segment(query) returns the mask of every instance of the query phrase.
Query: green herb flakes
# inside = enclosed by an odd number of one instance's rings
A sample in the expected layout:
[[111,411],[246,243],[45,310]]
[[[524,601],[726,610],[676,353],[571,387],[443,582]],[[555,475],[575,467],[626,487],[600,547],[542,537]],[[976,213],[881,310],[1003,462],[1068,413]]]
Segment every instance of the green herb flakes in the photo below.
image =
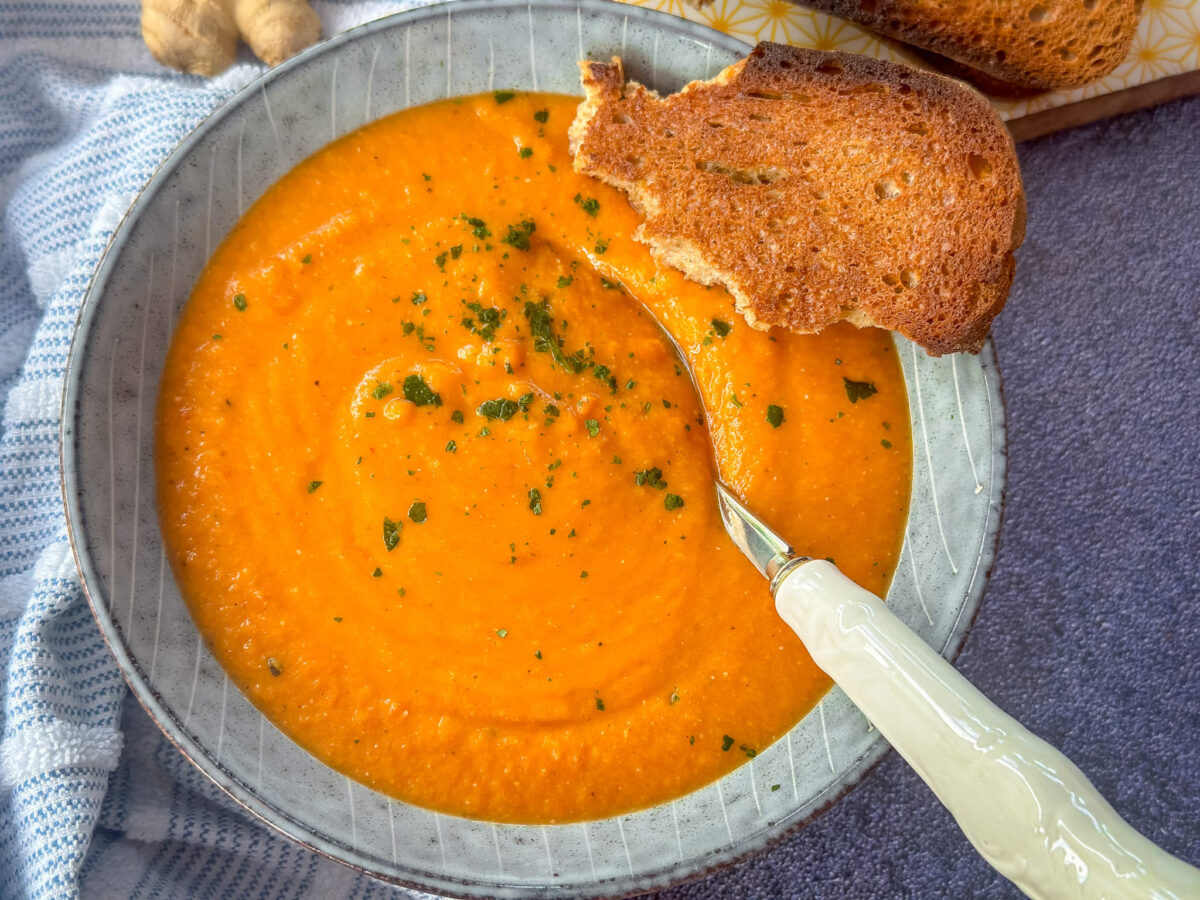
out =
[[399,545],[402,523],[394,521],[384,516],[382,532],[386,551],[391,552]]
[[781,784],[776,783],[770,786],[771,793],[772,792],[776,792],[781,788]]
[[751,748],[744,744],[739,745],[739,749],[746,754],[747,757],[752,759],[757,756],[757,751],[755,749]]
[[456,441],[450,439],[445,446],[445,451],[451,453],[455,453],[457,449]]
[[600,426],[598,421],[594,419],[588,419],[584,422],[590,437],[597,437],[600,431]]
[[766,421],[774,428],[780,427],[784,421],[784,411],[782,407],[773,404],[768,406],[766,417]]
[[411,374],[404,379],[402,390],[405,399],[419,407],[432,405],[439,408],[442,404],[442,399],[439,393],[435,392],[425,381],[421,375]]
[[538,516],[542,515],[541,493],[537,488],[532,488],[528,491],[529,505],[529,509],[534,515]]
[[472,227],[472,234],[478,239],[482,240],[491,236],[491,232],[487,227],[485,221],[476,217],[466,216],[465,213],[462,217],[468,226]]
[[414,501],[410,506],[408,512],[408,516],[411,521],[417,524],[421,524],[425,522],[427,518],[426,504],[422,501]]
[[519,153],[519,157],[523,159],[527,159],[533,155],[533,148],[526,146],[520,148]]
[[885,449],[892,449],[892,444],[889,440],[885,439],[880,439],[881,446]]
[[605,705],[603,700],[597,695],[595,699],[595,706],[597,711],[605,711]]
[[723,736],[722,743],[722,750],[726,752],[729,751],[735,742],[734,738],[726,734]]
[[507,637],[508,633],[507,629],[502,628],[496,630],[496,634],[499,638],[503,639]]
[[507,398],[498,398],[482,402],[476,409],[476,414],[490,420],[495,419],[506,421],[512,418],[520,409],[517,403]]
[[684,507],[684,501],[680,495],[668,493],[664,498],[664,506],[666,510],[673,511]]
[[501,238],[501,242],[521,251],[528,251],[530,247],[530,236],[536,231],[536,226],[533,220],[524,220],[514,225],[509,225],[505,236]]
[[310,494],[314,493],[316,490],[320,488],[323,483],[322,481],[310,481],[307,487],[307,492]]
[[496,91],[494,94],[494,99],[497,105],[501,105],[511,100],[516,96],[515,92],[509,91]]
[[273,657],[268,657],[267,664],[268,669],[271,675],[277,677],[281,675],[283,670],[281,664]]
[[533,117],[537,122],[545,124],[548,121],[549,113],[548,109],[543,109],[534,113]]
[[559,276],[557,280],[556,287],[559,289],[563,289],[570,286],[573,281],[573,276]]
[[410,299],[411,303],[416,306],[426,303],[428,298],[424,292],[418,291],[413,293]]
[[238,311],[245,311],[247,308],[247,300],[245,294],[239,292],[233,299],[233,304]]
[[311,253],[306,255],[301,259],[301,263],[307,265],[312,263],[312,257]]
[[380,399],[392,393],[393,389],[390,383],[380,382],[374,389],[370,395],[376,399]]
[[464,413],[460,410],[455,410],[451,415],[451,420],[459,425],[464,424]]
[[600,209],[600,202],[594,198],[588,197],[584,197],[581,193],[577,193],[574,198],[575,203],[581,207],[585,213],[593,217],[597,216]]
[[732,328],[731,324],[715,318],[711,320],[711,326],[716,334],[723,339],[728,336]]
[[376,567],[372,573],[372,577],[377,578],[382,577],[382,571],[380,567]]
[[635,473],[635,483],[640,486],[645,485],[660,490],[664,490],[667,486],[668,482],[662,478],[663,473],[660,467],[653,467],[648,469],[639,471]]
[[843,379],[844,385],[848,398],[851,403],[856,403],[861,399],[866,399],[877,393],[877,389],[873,383],[865,381],[853,381],[844,377]]

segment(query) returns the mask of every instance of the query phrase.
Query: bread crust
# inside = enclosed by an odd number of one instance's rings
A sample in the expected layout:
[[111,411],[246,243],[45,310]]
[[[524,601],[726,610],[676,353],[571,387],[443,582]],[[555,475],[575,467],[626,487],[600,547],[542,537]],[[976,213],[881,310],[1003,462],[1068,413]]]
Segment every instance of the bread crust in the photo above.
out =
[[1008,84],[1035,89],[1060,89],[1083,86],[1108,74],[1127,56],[1137,26],[1142,0],[908,0],[798,0],[805,5],[854,21],[894,38],[941,55]]
[[625,79],[621,61],[580,63],[585,94],[570,133],[575,168],[625,190],[644,220],[636,236],[662,261],[704,284],[724,284],[751,326],[814,333],[840,320],[896,330],[934,354],[981,350],[992,321],[1006,300],[1025,223],[1024,196],[1012,138],[986,100],[967,85],[947,77],[865,57],[765,43],[709,82],[695,82],[666,98]]

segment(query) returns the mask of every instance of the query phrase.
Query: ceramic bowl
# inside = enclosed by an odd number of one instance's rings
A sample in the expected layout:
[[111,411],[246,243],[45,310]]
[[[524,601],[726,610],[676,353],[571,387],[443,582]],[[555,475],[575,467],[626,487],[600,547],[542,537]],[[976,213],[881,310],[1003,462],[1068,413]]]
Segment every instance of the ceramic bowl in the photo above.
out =
[[[286,836],[380,878],[451,896],[601,896],[650,890],[728,864],[811,819],[858,781],[887,748],[868,722],[836,688],[782,739],[719,781],[670,803],[623,816],[563,826],[514,826],[455,818],[395,801],[325,766],[280,733],[231,684],[197,633],[166,564],[155,506],[153,426],[157,387],[172,326],[206,260],[243,212],[279,177],[327,143],[377,117],[443,97],[503,88],[579,94],[577,59],[622,56],[632,77],[664,92],[712,75],[747,52],[736,40],[676,17],[600,0],[524,2],[461,0],[387,17],[333,38],[261,77],[228,102],[183,141],[146,186],[112,240],[84,303],[70,357],[63,407],[62,469],[71,540],[95,616],[134,694],[171,740],[235,800]],[[946,657],[955,654],[977,607],[994,550],[1004,483],[1004,416],[991,346],[978,356],[934,358],[899,340],[912,413],[914,468],[911,510],[904,547],[888,603]]]

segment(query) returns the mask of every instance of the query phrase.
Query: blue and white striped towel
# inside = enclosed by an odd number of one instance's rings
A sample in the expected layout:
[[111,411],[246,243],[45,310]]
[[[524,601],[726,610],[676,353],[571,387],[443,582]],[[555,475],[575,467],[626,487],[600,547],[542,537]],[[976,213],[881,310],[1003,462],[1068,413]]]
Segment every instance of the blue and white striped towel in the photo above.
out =
[[[0,897],[359,897],[394,896],[397,891],[301,849],[250,820],[213,788],[169,745],[131,700],[123,713],[127,690],[88,610],[66,539],[58,466],[59,402],[72,329],[92,271],[120,218],[161,160],[206,115],[262,70],[249,57],[213,81],[177,75],[155,64],[140,40],[138,0],[0,4],[0,206],[5,210],[0,240],[0,396],[7,396],[0,439],[0,669],[5,676],[0,726]],[[328,34],[416,3],[316,3]]]

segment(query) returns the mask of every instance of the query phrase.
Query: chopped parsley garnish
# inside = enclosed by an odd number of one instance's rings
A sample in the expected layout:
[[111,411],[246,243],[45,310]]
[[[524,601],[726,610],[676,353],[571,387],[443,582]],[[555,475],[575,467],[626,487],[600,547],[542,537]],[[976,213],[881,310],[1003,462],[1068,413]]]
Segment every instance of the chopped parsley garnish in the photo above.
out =
[[520,148],[519,153],[519,157],[523,159],[527,159],[533,155],[533,148],[526,146]]
[[667,486],[668,482],[662,478],[662,470],[658,467],[654,467],[649,469],[639,471],[635,473],[635,478],[636,484],[640,486],[645,485],[660,490],[664,490]]
[[524,220],[514,225],[509,225],[505,236],[500,241],[518,250],[526,251],[530,250],[530,236],[537,229],[533,220]]
[[381,399],[391,393],[392,393],[393,389],[390,383],[384,382],[380,382],[374,389],[370,395],[376,399]]
[[597,379],[601,381],[607,385],[613,393],[616,393],[617,387],[616,379],[611,375],[611,371],[607,366],[601,365],[595,365],[593,369],[593,373]]
[[600,431],[600,426],[598,421],[594,419],[585,419],[585,425],[588,431],[590,437],[597,437]]
[[892,445],[890,441],[886,439],[880,439],[881,446],[885,449],[891,449]]
[[398,545],[400,541],[400,534],[402,527],[402,523],[394,521],[387,517],[383,518],[383,540],[386,548],[389,552],[395,549]]
[[520,409],[517,403],[507,398],[498,398],[482,402],[477,408],[476,413],[488,419],[497,419],[504,421],[511,419]]
[[377,578],[382,577],[382,572],[381,568],[377,567],[372,571],[372,577]]
[[536,650],[534,654],[536,658],[540,660],[543,658],[540,650]]
[[784,421],[784,411],[782,407],[773,404],[768,406],[766,417],[766,421],[774,428],[779,428]]
[[782,785],[777,783],[770,786],[770,791],[774,792],[778,791]]
[[425,522],[427,518],[426,504],[422,501],[414,501],[410,506],[408,512],[408,516],[411,521],[417,524],[421,524]]
[[439,270],[444,272],[445,268],[445,264],[448,256],[447,252],[443,252],[435,256],[435,263],[439,269]]
[[751,748],[744,744],[739,745],[739,749],[745,753],[747,757],[753,759],[757,755],[757,751],[755,749]]
[[463,251],[463,244],[459,244],[451,247],[450,250],[450,254],[451,258],[456,260],[459,259]]
[[455,410],[451,415],[451,420],[458,424],[464,424],[464,413],[460,410]]
[[605,705],[603,700],[597,695],[595,699],[595,706],[598,711],[605,711]]
[[238,311],[245,311],[247,307],[247,299],[243,293],[238,293],[233,299],[233,304]]
[[594,198],[584,197],[581,193],[577,193],[574,198],[575,203],[579,205],[585,213],[593,217],[597,216],[600,208],[600,202]]
[[442,399],[439,393],[435,392],[425,381],[421,375],[411,374],[405,378],[402,389],[405,399],[419,407],[430,405],[437,407],[442,406]]
[[507,637],[508,633],[506,629],[502,628],[496,630],[496,635],[502,639]]
[[478,239],[482,240],[491,236],[491,231],[487,228],[485,220],[475,217],[467,216],[464,214],[462,218],[472,229],[473,235]]
[[601,276],[600,281],[602,287],[609,290],[621,290],[621,285],[619,284]]
[[496,91],[494,94],[494,98],[497,105],[501,105],[511,100],[516,96],[515,92],[509,91]]
[[571,285],[573,281],[573,276],[558,276],[556,287],[562,289]]
[[732,326],[724,321],[715,318],[711,320],[711,325],[715,333],[722,338],[725,338],[730,333]]
[[722,741],[722,750],[728,752],[735,742],[734,738],[728,735],[724,735]]
[[532,488],[528,491],[529,503],[529,509],[536,515],[540,516],[542,514],[541,495],[540,491],[536,488]]
[[602,255],[608,250],[609,240],[605,239],[598,239],[594,247],[594,252],[598,255]]
[[447,442],[445,447],[445,451],[451,453],[455,453],[457,449],[456,443],[453,439]]
[[301,263],[306,265],[312,263],[312,257],[311,253],[306,255],[301,259]]
[[534,113],[534,120],[540,123],[545,123],[548,121],[549,113],[548,109],[543,109]]
[[860,399],[865,399],[877,393],[877,389],[873,383],[864,381],[853,381],[847,378],[843,378],[845,390],[851,403],[856,403]]
[[486,341],[492,341],[496,330],[503,322],[507,315],[507,311],[494,307],[485,307],[476,302],[465,303],[469,310],[474,313],[474,317],[463,317],[461,321],[462,325],[473,333],[479,335]]
[[683,508],[685,504],[682,498],[678,494],[667,493],[664,499],[664,505],[666,510],[671,511]]
[[523,312],[530,325],[530,330],[534,338],[534,348],[536,352],[549,352],[557,363],[569,372],[576,373],[586,366],[578,354],[569,356],[563,353],[558,340],[553,332],[553,319],[546,299],[539,303],[525,302]]
[[322,481],[310,481],[307,487],[307,492],[310,494],[314,493],[323,483]]
[[669,703],[672,705],[676,704],[680,700],[676,687],[672,692],[669,698]]
[[426,303],[428,298],[425,293],[420,291],[414,292],[413,293],[410,299],[413,305],[420,305]]

